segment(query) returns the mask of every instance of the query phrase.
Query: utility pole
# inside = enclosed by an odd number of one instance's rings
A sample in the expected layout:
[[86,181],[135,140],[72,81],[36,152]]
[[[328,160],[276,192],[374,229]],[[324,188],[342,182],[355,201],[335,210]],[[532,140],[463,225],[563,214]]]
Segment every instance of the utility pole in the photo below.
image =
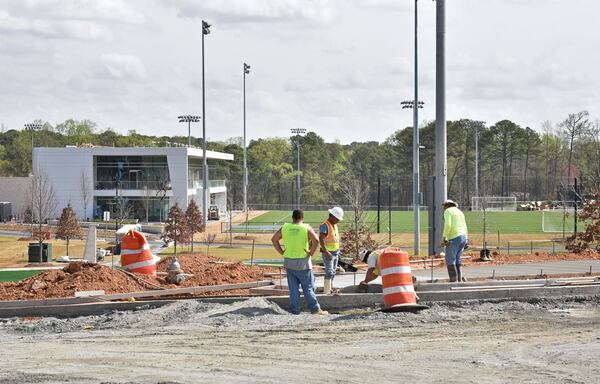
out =
[[296,135],[297,149],[297,194],[297,209],[300,209],[301,201],[300,167],[300,136],[306,132],[306,128],[291,128],[291,132]]
[[377,233],[380,233],[380,221],[381,201],[381,180],[380,176],[378,176],[377,183],[377,225],[376,223],[377,229]]
[[248,212],[247,204],[248,182],[247,157],[247,150],[246,127],[246,75],[250,73],[250,66],[243,62],[243,174],[243,211]]
[[208,217],[208,176],[207,151],[206,123],[205,108],[205,61],[204,40],[204,36],[210,34],[210,29],[211,25],[206,22],[207,21],[202,20],[202,115],[203,137],[203,219],[206,224]]
[[475,196],[479,198],[479,164],[478,145],[478,132],[479,124],[476,124],[475,127]]
[[443,229],[443,203],[447,198],[447,132],[446,128],[445,99],[445,0],[436,0],[436,108],[435,147],[436,151],[435,162],[435,181],[436,185],[435,190],[435,235],[434,239],[436,248],[440,251],[441,240],[441,236]]

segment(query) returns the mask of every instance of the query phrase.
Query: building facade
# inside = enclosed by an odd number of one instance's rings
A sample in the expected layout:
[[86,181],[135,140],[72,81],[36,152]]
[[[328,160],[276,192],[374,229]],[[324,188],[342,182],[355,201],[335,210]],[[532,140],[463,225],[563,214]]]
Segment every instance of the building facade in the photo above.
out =
[[[140,147],[130,148],[108,147],[67,147],[63,148],[35,148],[33,153],[34,165],[34,173],[46,174],[53,187],[57,200],[57,205],[60,209],[69,203],[81,219],[102,219],[106,212],[111,212],[111,218],[116,214],[129,218],[152,222],[164,221],[170,207],[177,202],[184,211],[191,200],[195,200],[202,211],[203,161],[202,150],[195,148],[175,147]],[[207,151],[207,159],[209,163],[209,204],[218,206],[220,212],[225,212],[227,208],[227,192],[225,180],[216,175],[210,165],[217,161],[233,161],[233,155],[219,152]]]

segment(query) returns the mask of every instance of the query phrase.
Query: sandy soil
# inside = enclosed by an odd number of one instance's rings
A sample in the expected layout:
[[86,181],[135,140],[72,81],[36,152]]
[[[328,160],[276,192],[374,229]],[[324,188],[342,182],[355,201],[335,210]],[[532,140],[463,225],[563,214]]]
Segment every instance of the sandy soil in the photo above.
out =
[[293,316],[257,297],[236,305],[201,304],[191,300],[152,310],[64,320],[50,319],[0,320],[0,383],[61,383],[67,381],[81,383],[309,383],[329,382],[348,383],[396,383],[400,382],[421,383],[594,383],[600,376],[600,366],[596,363],[600,352],[600,297],[595,297],[582,301],[542,301],[534,304],[513,302],[460,305],[437,305],[419,314],[389,314],[367,311],[318,317],[307,314]]

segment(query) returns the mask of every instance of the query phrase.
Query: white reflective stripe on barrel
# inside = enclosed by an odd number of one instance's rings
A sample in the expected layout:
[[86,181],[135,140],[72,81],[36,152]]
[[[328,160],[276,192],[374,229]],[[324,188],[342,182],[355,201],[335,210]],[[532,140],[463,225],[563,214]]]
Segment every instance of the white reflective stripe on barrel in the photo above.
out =
[[380,271],[380,275],[383,276],[390,274],[405,273],[411,273],[411,269],[410,266],[397,266],[395,267],[390,267],[383,269]]
[[123,266],[122,267],[127,270],[131,270],[144,267],[151,266],[157,263],[161,259],[158,257],[153,255],[153,257],[152,258],[147,260],[141,261]]
[[147,243],[143,245],[142,248],[134,249],[122,249],[121,251],[121,255],[126,255],[137,254],[142,252],[145,250],[149,250],[150,248],[149,244]]
[[401,286],[396,286],[385,288],[383,288],[383,293],[384,295],[398,293],[405,293],[409,292],[410,293],[414,293],[415,291],[413,286],[411,285],[405,285]]

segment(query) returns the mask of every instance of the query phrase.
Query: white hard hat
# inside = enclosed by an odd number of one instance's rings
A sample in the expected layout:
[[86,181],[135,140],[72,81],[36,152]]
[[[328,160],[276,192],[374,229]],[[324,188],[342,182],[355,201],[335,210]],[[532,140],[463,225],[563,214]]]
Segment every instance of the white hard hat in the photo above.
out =
[[359,259],[365,263],[367,258],[371,252],[369,250],[365,249],[361,249],[359,252]]
[[328,210],[328,211],[331,215],[335,216],[338,220],[342,221],[343,220],[344,212],[342,208],[340,207],[334,207]]

